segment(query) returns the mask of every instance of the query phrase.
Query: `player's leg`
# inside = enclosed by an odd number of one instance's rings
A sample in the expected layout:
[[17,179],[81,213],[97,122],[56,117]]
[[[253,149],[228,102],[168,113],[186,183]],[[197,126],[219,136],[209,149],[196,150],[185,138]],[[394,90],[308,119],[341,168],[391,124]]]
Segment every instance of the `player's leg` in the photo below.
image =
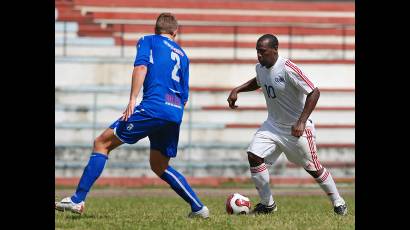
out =
[[291,143],[287,146],[289,150],[284,152],[289,160],[298,165],[303,167],[316,181],[322,189],[328,196],[334,207],[334,211],[338,214],[345,215],[347,212],[347,210],[345,202],[339,193],[335,183],[330,172],[326,168],[322,166],[318,159],[316,146],[315,139],[315,132],[314,127],[308,126],[305,130],[304,135],[297,139],[297,144],[291,144]]
[[273,198],[269,183],[270,181],[270,177],[267,163],[267,159],[269,159],[269,165],[273,164],[281,154],[281,150],[275,143],[273,139],[267,135],[263,135],[258,131],[254,136],[252,141],[248,149],[248,159],[250,166],[251,178],[254,183],[260,197],[261,201],[255,207],[252,213],[258,214],[265,213],[269,213],[277,210],[276,204]]
[[64,198],[61,202],[56,202],[56,210],[70,210],[77,213],[81,213],[83,208],[84,202],[89,191],[94,183],[101,174],[104,168],[110,152],[112,150],[124,143],[132,144],[136,142],[140,139],[146,137],[148,132],[156,122],[151,118],[143,114],[138,110],[134,110],[136,111],[126,122],[119,119],[112,124],[100,135],[95,140],[93,150],[88,163],[83,172],[76,190],[75,194],[71,197]]
[[168,183],[173,190],[191,206],[191,211],[189,217],[196,217],[209,218],[209,212],[208,207],[204,206],[182,174],[169,165],[170,157],[176,157],[179,134],[179,124],[169,123],[160,130],[149,136],[151,145],[150,160],[151,169],[163,180]]
[[334,211],[338,214],[343,215],[347,214],[347,209],[346,204],[344,200],[340,195],[330,172],[324,167],[320,163],[316,153],[316,143],[315,139],[316,139],[315,131],[314,127],[308,127],[305,129],[306,137],[307,138],[303,138],[302,141],[307,140],[310,152],[310,156],[312,156],[312,160],[308,167],[305,167],[305,170],[315,179],[322,189],[328,196],[332,203],[334,207]]
[[77,213],[81,214],[84,209],[84,202],[89,191],[94,183],[100,176],[105,166],[110,151],[122,144],[122,143],[114,134],[113,129],[108,128],[100,135],[95,139],[92,153],[86,166],[81,177],[75,192],[71,197],[64,198],[61,202],[57,202],[55,205],[56,209],[61,211],[68,210]]
[[151,149],[150,156],[150,162],[151,168],[155,173],[157,175],[162,179],[168,183],[174,191],[188,203],[189,203],[193,212],[196,212],[202,209],[203,205],[200,200],[190,186],[183,175],[176,170],[168,164],[170,158],[162,154],[159,150]]
[[259,157],[251,152],[248,152],[248,161],[250,165],[251,178],[258,192],[260,199],[260,203],[266,206],[270,206],[274,204],[274,202],[272,194],[270,187],[270,177],[268,168],[266,164],[265,163],[263,158]]
[[113,129],[108,128],[100,135],[96,138],[94,142],[93,151],[91,155],[88,163],[84,170],[79,182],[75,194],[71,198],[74,203],[78,203],[84,201],[90,189],[94,183],[99,177],[103,171],[108,157],[109,152],[122,144],[122,143],[114,134]]

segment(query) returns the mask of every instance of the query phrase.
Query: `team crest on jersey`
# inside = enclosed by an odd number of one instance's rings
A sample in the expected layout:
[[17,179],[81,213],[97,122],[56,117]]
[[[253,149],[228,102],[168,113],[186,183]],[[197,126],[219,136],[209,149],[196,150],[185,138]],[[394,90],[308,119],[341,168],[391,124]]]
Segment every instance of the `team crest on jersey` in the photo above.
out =
[[133,124],[129,124],[126,129],[129,131],[135,126]]
[[280,77],[277,77],[273,80],[276,80],[274,81],[278,83],[283,82],[285,81],[283,77],[282,76],[278,76]]

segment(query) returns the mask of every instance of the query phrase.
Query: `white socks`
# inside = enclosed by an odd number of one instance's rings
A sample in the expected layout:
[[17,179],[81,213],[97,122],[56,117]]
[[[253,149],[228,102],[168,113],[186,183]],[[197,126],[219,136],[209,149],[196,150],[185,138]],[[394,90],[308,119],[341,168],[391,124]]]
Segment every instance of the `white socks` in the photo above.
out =
[[267,167],[264,162],[262,164],[256,167],[250,167],[251,175],[251,177],[255,185],[261,199],[261,203],[268,206],[273,204],[274,203],[271,191],[269,185],[269,180],[270,178],[269,173]]
[[339,204],[342,200],[344,204],[344,200],[341,198],[337,189],[334,181],[330,173],[324,167],[323,173],[317,178],[315,178],[315,179],[320,186],[330,199],[333,205],[334,206],[339,205],[338,202]]
[[[263,163],[256,167],[250,167],[252,181],[253,181],[255,185],[261,199],[261,203],[268,206],[274,203],[272,195],[269,184],[270,176],[266,165]],[[328,196],[334,207],[345,203],[343,199],[340,195],[338,191],[335,183],[329,171],[324,168],[323,173],[319,177],[315,179],[320,186],[323,190]]]

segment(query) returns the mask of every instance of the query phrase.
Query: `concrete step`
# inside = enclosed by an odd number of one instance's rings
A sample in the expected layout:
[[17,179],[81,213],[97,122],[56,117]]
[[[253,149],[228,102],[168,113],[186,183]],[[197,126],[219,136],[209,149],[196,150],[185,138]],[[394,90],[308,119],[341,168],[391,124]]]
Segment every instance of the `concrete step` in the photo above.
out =
[[[219,160],[227,162],[247,162],[246,148],[248,144],[244,143],[240,148],[208,148],[204,146],[200,148],[195,147],[189,148],[178,148],[178,156],[174,162],[202,162],[210,164],[217,165]],[[114,150],[110,155],[109,162],[143,162],[149,160],[149,146],[139,143],[132,145],[123,145]],[[91,146],[83,145],[57,145],[55,153],[55,160],[62,162],[82,162],[86,163],[90,156]],[[317,153],[320,162],[355,162],[355,153],[354,148],[319,148]],[[287,163],[287,158],[283,155],[278,159],[278,163]]]
[[[253,49],[256,45],[256,41],[261,35],[260,33],[254,34],[237,34],[236,37],[234,33],[189,33],[185,32],[182,34],[178,34],[178,37],[176,41],[183,48],[199,46],[205,46],[207,45],[206,41],[210,43],[209,47],[217,46],[218,47],[234,47],[236,41],[236,46],[242,48],[244,47],[251,48],[244,45],[249,43]],[[325,46],[329,44],[348,45],[344,48],[348,49],[352,44],[354,47],[355,40],[355,36],[344,36],[340,33],[339,35],[291,35],[293,36],[285,35],[277,35],[279,43],[279,50],[290,47],[297,48],[298,44],[321,44]],[[149,34],[145,33],[127,33],[115,32],[114,35],[116,40],[116,44],[119,45],[123,44],[127,46],[135,46],[137,42],[140,38]],[[322,49],[323,48],[318,47],[318,49]]]
[[[177,157],[172,160],[170,164],[185,175],[205,176],[203,175],[226,176],[237,176],[241,175],[245,176],[249,176],[249,167],[247,161],[246,148],[246,144],[238,148],[205,148],[204,146],[200,148],[179,148]],[[141,143],[133,145],[124,145],[112,151],[108,162],[102,176],[154,176],[149,167],[149,147]],[[56,176],[61,177],[81,176],[83,169],[88,161],[90,155],[91,147],[86,145],[80,146],[61,146],[56,146],[55,156]],[[332,172],[332,176],[339,176],[354,175],[355,171],[353,166],[347,166],[355,163],[355,155],[354,148],[320,148],[317,153],[320,162]],[[283,175],[290,176],[307,176],[307,174],[301,167],[296,167],[288,161],[286,157],[282,154],[274,165],[269,168],[269,174],[279,176]],[[338,162],[339,165],[347,165],[337,167],[333,162]]]
[[[110,63],[101,59],[95,59],[93,63],[79,58],[71,59],[66,58],[56,62],[55,67],[55,83],[56,87],[94,85],[124,86],[126,93],[128,93],[133,67],[133,58],[123,59],[114,59],[121,62],[116,64],[113,59]],[[255,66],[257,62],[256,58],[254,64],[200,64],[190,63],[190,87],[200,86],[213,87],[225,87],[232,88],[244,83],[255,76]],[[319,64],[302,64],[296,63],[310,80],[320,88],[354,88],[355,84],[355,64],[331,64],[327,63]]]
[[[213,23],[216,25],[220,25],[220,23],[228,24],[243,23],[247,23],[251,22],[252,24],[261,23],[272,23],[295,24],[299,24],[306,23],[310,24],[335,25],[354,25],[355,21],[355,17],[323,17],[301,16],[297,15],[293,16],[280,16],[274,15],[270,16],[260,15],[229,15],[207,14],[175,14],[181,24],[185,24],[187,22],[200,22],[204,24],[209,24]],[[117,22],[117,24],[125,23],[132,24],[139,24],[142,20],[147,21],[157,17],[158,14],[154,13],[115,12],[94,12],[92,15],[95,21],[95,22],[106,23],[110,23]]]
[[[66,47],[66,51],[64,54],[64,47],[61,45],[55,45],[55,56],[88,56],[111,57],[127,57],[131,59],[135,57],[135,47],[128,47],[130,46],[123,47],[111,46],[113,47],[105,46],[94,47],[84,46],[73,46]],[[235,58],[242,59],[256,58],[256,52],[254,48],[239,48],[235,50],[234,48],[204,47],[200,48],[194,47],[189,47],[184,49],[188,56],[193,59],[199,58],[208,59],[206,58],[219,59]],[[323,50],[285,49],[280,49],[280,54],[295,59],[329,59],[327,60],[336,59],[355,59],[355,54],[354,50]]]
[[56,37],[55,40],[55,45],[58,46],[67,46],[67,50],[71,45],[75,46],[84,47],[94,47],[113,46],[115,41],[111,38],[99,38],[97,39],[89,37],[83,37],[79,38],[74,36],[67,36],[66,40],[62,37]]
[[[95,96],[93,93],[81,92],[63,93],[59,91],[55,93],[55,102],[59,110],[75,110],[75,107],[79,107],[83,106],[85,108],[77,108],[80,110],[91,110],[95,102],[98,107],[115,106],[111,109],[118,110],[122,110],[128,104],[129,96],[128,90],[124,90],[124,92],[118,93],[106,93],[102,92]],[[227,98],[230,92],[199,92],[191,91],[186,109],[193,108],[206,108],[219,107],[228,107]],[[351,92],[322,92],[316,107],[355,107],[355,95]],[[266,103],[264,97],[261,92],[248,92],[239,94],[236,104],[239,109],[249,107],[261,107],[266,108]],[[137,104],[139,104],[141,100],[141,94],[137,98]]]
[[[131,0],[123,0],[115,3],[115,7],[126,8],[132,7],[135,8],[148,8],[152,7],[169,9],[170,5],[176,8],[191,9],[210,9],[219,10],[223,9],[227,10],[231,9],[251,10],[249,9],[258,10],[266,10],[273,11],[271,10],[284,11],[312,11],[320,13],[323,12],[353,12],[355,9],[355,4],[352,2],[307,2],[303,1],[299,2],[287,1],[276,1],[254,0],[241,0],[240,4],[236,1],[227,0],[211,1],[207,0],[201,1],[190,1],[170,0],[166,1],[160,0],[141,0],[137,1]],[[113,8],[112,0],[76,0],[76,7],[86,6],[93,7],[108,7]]]
[[[192,111],[186,110],[184,114],[183,121],[185,124],[191,121],[195,123],[223,123],[221,124],[230,123],[261,123],[267,119],[267,111],[257,110],[240,111],[234,110],[219,111],[195,110]],[[92,123],[94,116],[96,117],[98,123],[102,122],[107,123],[112,122],[122,115],[125,106],[121,106],[121,108],[115,109],[100,109],[95,115],[93,110],[83,109],[87,107],[77,107],[76,111],[69,111],[59,110],[55,111],[55,123],[70,123],[74,122],[85,123]],[[315,123],[316,124],[355,124],[355,110],[319,110],[313,112],[311,116]]]
[[[187,141],[206,143],[212,142],[216,143],[233,142],[231,141],[240,142],[250,142],[257,129],[256,128],[230,129],[225,129],[223,125],[218,129],[192,129],[190,133],[187,125],[181,126],[182,130],[180,134],[180,142],[189,142]],[[55,143],[59,144],[92,142],[94,138],[102,132],[105,128],[99,128],[93,132],[91,128],[92,124],[88,124],[90,128],[85,129],[80,127],[76,129],[70,128],[55,128]],[[332,129],[317,129],[317,138],[316,140],[318,144],[333,143],[355,143],[355,128],[334,128]],[[107,127],[112,123],[107,123],[106,128]]]
[[[347,26],[343,27],[339,26],[335,27],[307,26],[309,25],[294,26],[290,27],[282,24],[269,26],[265,25],[262,26],[260,25],[237,26],[237,27],[230,25],[223,26],[211,25],[204,25],[200,26],[196,25],[180,25],[179,28],[180,29],[177,40],[185,34],[235,34],[239,35],[256,34],[260,35],[274,32],[276,36],[289,36],[291,31],[292,36],[316,36],[320,35],[327,36],[340,36],[344,35],[347,38],[355,35],[355,28]],[[134,24],[114,24],[112,27],[112,31],[116,34],[131,33],[148,34],[152,33],[152,25]],[[82,30],[83,24],[79,24],[79,30]]]

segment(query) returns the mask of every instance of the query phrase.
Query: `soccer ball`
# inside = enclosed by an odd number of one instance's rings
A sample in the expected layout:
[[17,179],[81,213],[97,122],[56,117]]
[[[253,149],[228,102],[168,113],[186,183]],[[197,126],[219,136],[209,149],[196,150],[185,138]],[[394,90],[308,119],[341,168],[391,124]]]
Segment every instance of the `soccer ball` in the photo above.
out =
[[248,214],[251,208],[251,203],[248,197],[246,197],[238,193],[234,193],[234,194],[229,195],[226,201],[226,210],[228,214]]

